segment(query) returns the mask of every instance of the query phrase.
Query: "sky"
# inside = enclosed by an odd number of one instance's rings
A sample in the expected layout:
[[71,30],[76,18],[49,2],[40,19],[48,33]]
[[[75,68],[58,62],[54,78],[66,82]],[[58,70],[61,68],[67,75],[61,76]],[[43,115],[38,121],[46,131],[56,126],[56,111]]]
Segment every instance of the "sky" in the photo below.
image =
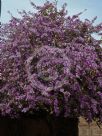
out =
[[[101,14],[102,6],[102,0],[58,0],[58,7],[61,7],[62,4],[66,2],[68,6],[67,5],[67,9],[70,16],[71,15],[76,14],[84,10],[85,9],[86,9],[88,10],[84,12],[80,17],[82,19],[86,19],[84,18],[91,19],[96,16],[98,17],[98,18],[96,22],[97,23],[98,23],[102,22],[102,12]],[[10,18],[10,14],[9,16],[8,11],[9,11],[14,15],[12,16],[19,17],[19,13],[18,15],[17,10],[21,11],[21,10],[25,9],[27,11],[33,11],[33,9],[30,4],[30,0],[6,0],[2,0],[2,6],[1,21],[2,23],[6,23],[9,22]],[[31,0],[32,1],[36,4],[39,5],[43,5],[46,0]],[[50,0],[48,1],[52,2],[55,0]]]

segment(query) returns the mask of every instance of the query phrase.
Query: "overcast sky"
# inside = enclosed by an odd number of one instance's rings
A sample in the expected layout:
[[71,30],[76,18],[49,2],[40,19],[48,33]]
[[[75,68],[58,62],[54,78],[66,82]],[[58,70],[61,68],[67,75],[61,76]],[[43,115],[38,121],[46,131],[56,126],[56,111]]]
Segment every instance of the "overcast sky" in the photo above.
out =
[[[65,1],[68,5],[68,10],[70,15],[72,15],[81,12],[79,11],[84,11],[82,10],[87,9],[87,10],[82,16],[81,14],[81,19],[82,19],[86,18],[91,19],[96,16],[98,16],[98,18],[96,22],[102,22],[102,0],[58,0],[58,4],[59,8]],[[20,10],[25,9],[26,11],[33,10],[30,4],[29,0],[2,0],[2,7],[1,22],[5,23],[9,21],[10,17],[10,16],[7,11],[10,11],[14,16],[18,17],[19,15],[17,13],[17,9]],[[41,5],[46,1],[44,0],[31,0],[36,3],[34,4]],[[50,2],[55,1],[53,0],[49,0]]]

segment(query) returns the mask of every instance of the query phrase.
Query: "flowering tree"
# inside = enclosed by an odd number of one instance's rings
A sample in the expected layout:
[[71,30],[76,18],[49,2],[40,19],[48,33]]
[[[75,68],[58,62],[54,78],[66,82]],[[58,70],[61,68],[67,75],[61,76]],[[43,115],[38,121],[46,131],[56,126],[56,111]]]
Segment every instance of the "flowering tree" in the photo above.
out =
[[81,21],[79,17],[80,13],[71,17],[67,15],[66,4],[58,11],[56,3],[47,2],[42,6],[37,6],[31,2],[32,6],[38,11],[34,13],[28,12],[27,14],[25,11],[19,12],[23,17],[20,19],[13,17],[8,24],[2,24],[1,29],[0,54],[0,79],[1,83],[0,88],[0,114],[3,116],[17,117],[23,113],[31,114],[41,110],[45,111],[50,115],[68,117],[77,117],[82,116],[89,122],[95,120],[98,122],[102,122],[102,61],[102,49],[100,46],[100,41],[95,39],[92,35],[94,33],[101,34],[102,28],[102,24],[96,25],[93,24],[96,18],[91,21],[85,18],[85,21]]

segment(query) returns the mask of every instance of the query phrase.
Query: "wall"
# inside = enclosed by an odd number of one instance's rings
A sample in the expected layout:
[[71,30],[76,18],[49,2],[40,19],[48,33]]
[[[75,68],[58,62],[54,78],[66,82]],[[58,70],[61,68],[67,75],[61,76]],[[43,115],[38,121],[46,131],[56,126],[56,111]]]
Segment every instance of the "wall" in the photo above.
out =
[[102,125],[101,128],[98,127],[94,121],[91,125],[90,123],[90,125],[86,123],[86,121],[82,118],[80,118],[79,129],[79,136],[102,136]]

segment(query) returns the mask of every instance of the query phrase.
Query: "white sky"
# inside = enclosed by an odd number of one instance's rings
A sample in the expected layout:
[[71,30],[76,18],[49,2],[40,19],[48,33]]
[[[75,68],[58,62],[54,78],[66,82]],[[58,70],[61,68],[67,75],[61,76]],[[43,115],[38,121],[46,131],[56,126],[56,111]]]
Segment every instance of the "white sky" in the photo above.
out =
[[[81,17],[82,19],[86,18],[91,19],[95,16],[98,16],[97,22],[102,22],[102,0],[58,0],[58,4],[59,8],[64,2],[68,3],[68,10],[70,15],[72,15],[80,12],[84,10],[84,9],[88,9],[87,10]],[[25,9],[27,11],[32,10],[32,8],[30,4],[29,0],[2,0],[2,9],[1,22],[4,22],[5,23],[9,21],[10,17],[10,15],[6,12],[9,11],[13,14],[13,15],[17,17],[18,16],[20,16],[17,13],[17,9],[20,10]],[[36,3],[34,4],[40,5],[38,4],[42,5],[46,0],[31,0]],[[48,0],[52,2],[55,0]]]

